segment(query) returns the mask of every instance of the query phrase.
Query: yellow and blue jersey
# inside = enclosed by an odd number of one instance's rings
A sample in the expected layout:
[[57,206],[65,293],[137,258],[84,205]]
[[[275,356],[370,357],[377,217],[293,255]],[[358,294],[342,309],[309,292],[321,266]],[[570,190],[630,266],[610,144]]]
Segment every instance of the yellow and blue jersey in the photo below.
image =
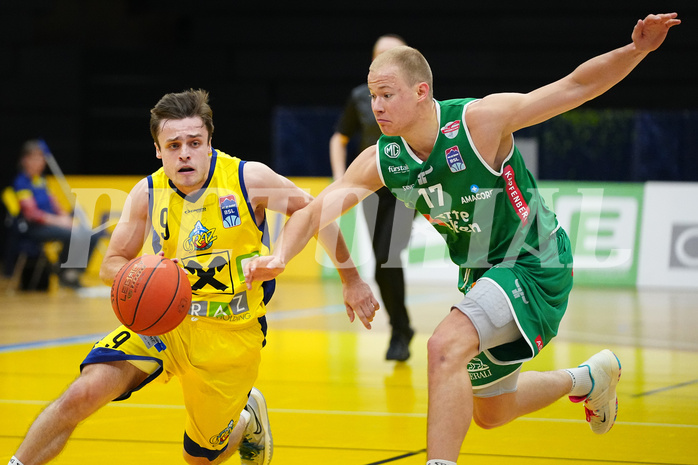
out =
[[237,326],[245,326],[266,314],[265,306],[274,291],[274,281],[262,283],[254,282],[251,290],[247,290],[242,269],[246,261],[258,255],[269,254],[269,239],[266,230],[266,218],[258,227],[248,196],[243,174],[246,162],[213,149],[208,177],[202,188],[188,196],[177,189],[167,177],[162,168],[148,177],[152,238],[149,244],[154,254],[162,250],[167,258],[178,258],[189,277],[193,295],[191,311],[191,316],[219,319]]

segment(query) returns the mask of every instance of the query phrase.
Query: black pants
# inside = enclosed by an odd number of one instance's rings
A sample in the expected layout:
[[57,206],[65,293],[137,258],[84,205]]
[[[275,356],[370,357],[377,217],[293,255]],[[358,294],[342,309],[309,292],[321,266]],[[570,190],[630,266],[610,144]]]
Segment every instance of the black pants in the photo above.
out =
[[39,243],[51,241],[59,241],[63,244],[59,259],[59,265],[67,262],[70,255],[71,238],[77,249],[73,251],[73,267],[79,268],[82,273],[86,267],[99,239],[101,238],[101,234],[95,234],[83,227],[73,229],[69,229],[48,225],[30,224],[25,236]]
[[405,303],[405,284],[403,266],[400,255],[407,246],[409,242],[415,211],[408,208],[394,197],[386,186],[363,200],[363,210],[372,240],[372,244],[376,262],[375,273],[375,280],[379,288],[382,300],[388,314],[393,333],[409,334],[410,328],[410,322],[408,313]]

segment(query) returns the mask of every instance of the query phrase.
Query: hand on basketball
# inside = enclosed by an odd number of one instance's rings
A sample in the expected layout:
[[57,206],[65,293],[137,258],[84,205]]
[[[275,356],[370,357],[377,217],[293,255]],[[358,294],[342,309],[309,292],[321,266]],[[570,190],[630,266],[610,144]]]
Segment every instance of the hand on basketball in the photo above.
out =
[[268,281],[275,278],[284,271],[285,265],[281,259],[272,255],[266,256],[258,256],[245,263],[243,267],[243,273],[245,277],[245,281],[248,289],[251,289],[252,283],[255,281]]
[[371,329],[371,323],[374,319],[375,313],[380,307],[379,303],[375,298],[369,285],[361,279],[357,279],[351,282],[344,283],[343,292],[346,311],[349,318],[350,322],[354,321],[356,315],[362,323],[367,329]]
[[[161,257],[166,258],[164,252],[165,251],[161,251],[156,254]],[[175,257],[170,259],[171,260],[175,263],[179,263],[179,259]]]
[[111,303],[115,314],[122,324],[138,334],[153,336],[161,335],[173,330],[186,318],[192,301],[192,290],[187,275],[181,267],[161,254],[139,256],[126,263],[116,275],[111,288]]

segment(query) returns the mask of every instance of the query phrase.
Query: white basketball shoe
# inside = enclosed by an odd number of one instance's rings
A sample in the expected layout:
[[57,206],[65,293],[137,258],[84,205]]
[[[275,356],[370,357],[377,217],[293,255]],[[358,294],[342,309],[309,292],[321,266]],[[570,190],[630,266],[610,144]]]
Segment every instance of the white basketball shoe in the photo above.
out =
[[621,375],[621,365],[619,359],[612,351],[606,349],[594,355],[578,367],[588,367],[592,380],[592,388],[588,396],[569,396],[570,400],[575,403],[584,402],[586,420],[594,433],[599,434],[607,433],[615,423],[618,409],[618,401],[616,393],[616,387]]
[[273,443],[265,398],[259,390],[253,387],[250,394],[245,410],[249,412],[251,416],[244,433],[243,440],[239,447],[239,451],[242,465],[268,465],[271,461],[273,453]]

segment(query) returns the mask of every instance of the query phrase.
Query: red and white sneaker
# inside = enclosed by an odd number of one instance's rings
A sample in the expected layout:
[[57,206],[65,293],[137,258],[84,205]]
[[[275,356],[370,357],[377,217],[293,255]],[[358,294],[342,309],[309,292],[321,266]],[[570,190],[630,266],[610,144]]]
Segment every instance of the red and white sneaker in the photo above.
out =
[[578,367],[588,367],[592,381],[592,388],[588,396],[569,396],[570,400],[575,403],[584,402],[586,420],[594,433],[599,434],[607,433],[616,421],[618,406],[616,390],[621,374],[621,364],[617,356],[611,350],[603,349]]

